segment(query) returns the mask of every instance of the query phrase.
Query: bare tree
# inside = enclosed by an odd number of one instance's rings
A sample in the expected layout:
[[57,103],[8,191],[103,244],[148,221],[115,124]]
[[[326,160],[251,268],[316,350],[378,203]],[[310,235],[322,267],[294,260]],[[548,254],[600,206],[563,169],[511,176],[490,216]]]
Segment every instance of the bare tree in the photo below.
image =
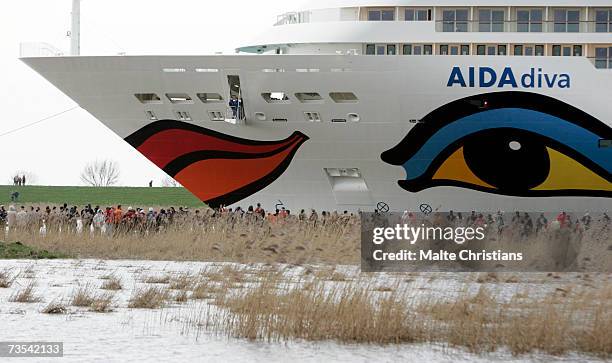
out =
[[166,188],[173,188],[182,187],[180,183],[179,183],[174,179],[170,177],[166,177],[166,178],[162,180],[162,186]]
[[119,166],[115,161],[107,160],[99,161],[97,160],[86,165],[80,176],[83,183],[89,186],[98,187],[108,187],[116,185],[118,183],[120,175]]

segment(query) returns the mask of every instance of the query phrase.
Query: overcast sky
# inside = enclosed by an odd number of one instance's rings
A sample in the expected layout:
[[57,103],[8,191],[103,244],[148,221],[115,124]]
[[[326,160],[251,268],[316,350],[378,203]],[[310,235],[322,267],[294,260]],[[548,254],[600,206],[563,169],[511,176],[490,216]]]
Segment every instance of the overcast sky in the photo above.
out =
[[[232,1],[176,0],[83,0],[81,7],[82,18],[81,55],[110,55],[124,52],[130,55],[179,54],[190,55],[209,54],[221,51],[230,55],[236,47],[248,43],[249,39],[275,22],[276,16],[302,4],[298,1],[270,1],[236,0]],[[32,127],[0,137],[0,184],[8,184],[17,170],[24,170],[36,175],[38,185],[82,185],[79,175],[85,164],[93,160],[113,159],[121,165],[121,186],[144,186],[152,179],[158,186],[166,175],[84,110],[78,109]],[[20,42],[45,42],[68,52],[70,39],[65,36],[70,27],[71,0],[12,0],[3,2],[0,14],[0,95],[3,113],[0,123],[0,135],[23,126],[74,107],[75,103],[37,74],[18,60]]]

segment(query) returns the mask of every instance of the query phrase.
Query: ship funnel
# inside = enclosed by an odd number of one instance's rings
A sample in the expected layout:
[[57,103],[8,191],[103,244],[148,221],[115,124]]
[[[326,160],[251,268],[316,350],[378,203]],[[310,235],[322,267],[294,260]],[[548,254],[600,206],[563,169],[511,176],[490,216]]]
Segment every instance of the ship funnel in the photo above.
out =
[[80,0],[73,0],[72,4],[71,23],[71,33],[70,31],[71,44],[70,55],[75,56],[80,55]]

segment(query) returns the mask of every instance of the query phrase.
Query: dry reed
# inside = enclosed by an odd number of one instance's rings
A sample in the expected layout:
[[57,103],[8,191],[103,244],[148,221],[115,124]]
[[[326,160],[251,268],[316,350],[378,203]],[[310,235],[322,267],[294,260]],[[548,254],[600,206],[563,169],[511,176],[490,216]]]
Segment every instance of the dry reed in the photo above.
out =
[[122,290],[122,283],[120,279],[115,276],[111,276],[103,282],[100,288],[104,290],[110,290],[115,291]]
[[16,276],[12,274],[12,270],[10,269],[5,269],[1,271],[0,272],[0,288],[10,288],[16,278]]
[[53,301],[47,305],[41,312],[45,314],[56,315],[60,315],[67,314],[68,310],[66,306],[60,302],[54,301]]
[[42,298],[36,294],[35,289],[35,281],[31,281],[28,285],[23,288],[16,291],[9,297],[9,302],[28,303],[32,303],[41,302]]
[[458,296],[441,301],[416,296],[414,291],[401,284],[381,287],[368,282],[353,280],[330,284],[329,280],[314,277],[308,280],[294,281],[263,278],[254,288],[234,291],[221,290],[217,295],[210,294],[217,309],[207,309],[192,324],[199,328],[203,327],[231,337],[277,342],[301,339],[311,341],[332,340],[344,343],[398,344],[403,343],[434,343],[464,348],[474,353],[490,352],[505,348],[515,355],[539,352],[560,356],[572,351],[605,359],[612,357],[612,286],[608,283],[597,289],[584,289],[570,286],[558,289],[544,296],[531,296],[525,292],[517,292],[510,298],[501,298],[483,285],[476,293],[470,291],[467,284]]
[[132,294],[128,303],[128,308],[147,309],[157,309],[165,306],[168,300],[170,295],[166,290],[156,287],[147,287],[140,289],[136,289]]

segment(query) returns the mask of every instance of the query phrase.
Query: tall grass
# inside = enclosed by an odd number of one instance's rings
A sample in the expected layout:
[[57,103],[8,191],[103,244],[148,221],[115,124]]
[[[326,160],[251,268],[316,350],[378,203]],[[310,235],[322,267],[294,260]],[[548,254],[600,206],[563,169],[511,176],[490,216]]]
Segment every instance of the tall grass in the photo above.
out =
[[598,289],[564,288],[545,295],[532,296],[524,292],[517,292],[512,296],[503,298],[482,285],[476,293],[470,291],[467,285],[457,297],[441,300],[419,296],[405,285],[397,284],[382,289],[370,280],[352,280],[341,282],[331,282],[328,276],[325,280],[318,277],[295,279],[262,278],[252,289],[237,290],[221,289],[212,294],[214,308],[203,309],[197,318],[187,322],[197,329],[208,329],[230,337],[273,342],[281,342],[299,339],[311,341],[331,340],[346,343],[398,344],[405,343],[433,343],[464,348],[474,353],[492,352],[504,348],[517,355],[539,352],[560,356],[572,351],[607,359],[612,357],[612,287],[608,282]]
[[334,223],[313,225],[295,220],[289,220],[284,223],[271,224],[267,223],[238,223],[230,218],[208,219],[200,224],[194,224],[193,221],[177,222],[158,232],[140,233],[133,232],[121,233],[109,236],[98,233],[91,235],[87,229],[80,235],[65,226],[60,233],[56,226],[48,225],[46,236],[39,235],[37,227],[30,230],[13,230],[8,236],[8,240],[18,240],[30,246],[52,251],[58,251],[79,258],[165,260],[252,263],[341,264],[358,264],[360,260],[360,243],[359,225],[355,219],[347,224]]

